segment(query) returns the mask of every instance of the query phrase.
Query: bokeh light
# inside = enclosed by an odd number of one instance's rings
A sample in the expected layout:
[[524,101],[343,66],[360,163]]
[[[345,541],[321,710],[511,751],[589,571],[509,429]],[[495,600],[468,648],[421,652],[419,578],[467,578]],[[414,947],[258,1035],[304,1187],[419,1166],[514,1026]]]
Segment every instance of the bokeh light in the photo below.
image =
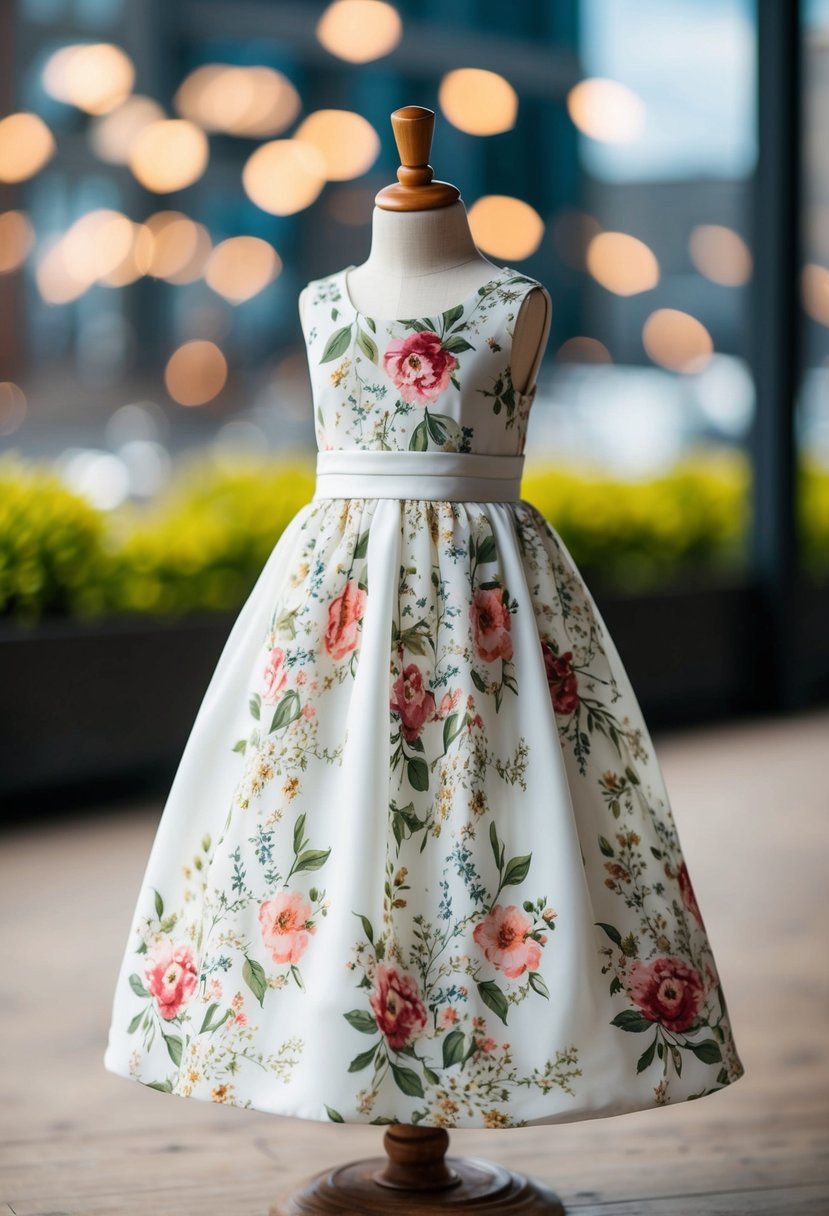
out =
[[352,179],[366,172],[376,162],[381,146],[379,136],[371,124],[359,114],[344,110],[328,109],[313,112],[306,117],[295,132],[295,138],[313,145],[322,155],[325,165],[325,176],[330,181],[340,181]]
[[804,267],[801,274],[801,297],[804,310],[812,319],[825,326],[829,327],[829,270],[825,267],[811,262]]
[[207,167],[209,152],[207,137],[198,126],[184,119],[169,119],[149,123],[139,131],[129,149],[129,165],[136,179],[147,189],[156,193],[168,193],[186,188],[201,177]]
[[25,181],[41,170],[55,152],[56,145],[51,132],[41,118],[30,112],[16,112],[0,120],[0,182],[15,183]]
[[134,94],[108,113],[92,120],[89,130],[89,142],[96,156],[107,163],[128,164],[130,149],[139,133],[149,124],[163,120],[165,115],[161,106],[151,98]]
[[209,286],[217,293],[232,303],[237,304],[250,299],[264,289],[281,271],[282,263],[276,251],[267,241],[251,236],[236,236],[223,241],[213,249],[205,268],[205,278]]
[[701,371],[710,361],[713,351],[713,343],[709,332],[701,322],[689,314],[676,309],[665,308],[654,311],[647,319],[643,328],[643,344],[646,352],[652,361],[670,370],[688,374]]
[[134,82],[135,72],[131,59],[121,48],[109,43],[78,43],[62,47],[53,53],[44,66],[42,79],[45,90],[54,98],[92,114],[103,114],[115,108],[130,94]]
[[539,246],[544,234],[544,224],[538,213],[527,203],[514,197],[502,195],[489,195],[478,199],[468,211],[469,224],[475,243],[485,252],[508,261],[520,260],[529,257]]
[[0,274],[12,272],[22,265],[34,246],[35,236],[33,226],[25,213],[16,210],[0,213]]
[[365,63],[388,54],[400,41],[402,34],[402,22],[397,10],[382,0],[335,0],[324,11],[316,26],[316,34],[322,46],[332,54],[349,62]]
[[324,156],[313,144],[295,139],[274,140],[264,144],[254,151],[244,166],[242,178],[245,191],[250,199],[263,210],[271,214],[282,215],[293,214],[310,205],[318,196],[325,184],[327,167]]
[[583,80],[571,89],[567,97],[567,108],[572,121],[581,132],[593,139],[609,143],[628,143],[636,139],[644,129],[646,114],[644,103],[632,90],[617,81],[598,77]]
[[493,71],[471,68],[464,68],[449,72],[443,78],[439,87],[438,97],[441,108],[445,116],[456,128],[469,134],[486,136],[508,131],[515,125],[518,109],[518,97],[514,88],[504,77]]
[[599,284],[617,295],[628,296],[652,289],[659,282],[659,267],[656,257],[645,243],[627,234],[619,232],[600,232],[589,242],[586,255],[586,264],[590,274]]
[[700,273],[717,284],[727,286],[742,286],[750,279],[752,271],[752,258],[749,248],[741,236],[729,227],[720,225],[698,225],[692,229],[689,239],[689,251],[692,262]]
[[187,406],[196,406],[204,404],[216,397],[221,391],[227,379],[227,365],[224,355],[215,343],[198,339],[185,342],[170,356],[165,369],[165,384],[170,395],[177,403]]
[[606,346],[598,340],[590,337],[582,336],[576,336],[564,342],[556,353],[556,359],[563,363],[600,365],[612,363],[612,359]]
[[154,247],[154,241],[151,230],[144,224],[138,224],[128,221],[130,225],[130,240],[120,260],[108,271],[100,275],[100,282],[109,287],[125,287],[148,273],[152,262]]
[[282,132],[295,120],[301,108],[301,99],[296,89],[286,76],[272,68],[264,66],[235,66],[215,63],[199,66],[184,79],[175,96],[174,104],[178,113],[207,130],[248,137],[268,137]]
[[177,284],[183,284],[195,281],[202,274],[213,245],[206,229],[179,211],[158,211],[145,220],[145,226],[151,234],[152,246],[147,274]]
[[19,429],[25,418],[27,410],[27,399],[21,388],[12,381],[0,381],[0,436],[7,436]]

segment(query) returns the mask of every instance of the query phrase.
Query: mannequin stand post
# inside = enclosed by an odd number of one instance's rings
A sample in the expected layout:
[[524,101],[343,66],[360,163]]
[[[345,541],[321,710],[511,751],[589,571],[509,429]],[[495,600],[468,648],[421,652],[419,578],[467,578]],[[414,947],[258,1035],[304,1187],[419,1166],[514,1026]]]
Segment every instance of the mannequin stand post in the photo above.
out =
[[399,1216],[418,1216],[458,1210],[497,1216],[564,1216],[564,1209],[558,1197],[544,1186],[495,1163],[476,1158],[446,1157],[450,1137],[445,1129],[393,1123],[383,1135],[387,1157],[368,1158],[320,1172],[297,1189],[282,1197],[270,1209],[269,1216],[384,1216],[389,1213]]

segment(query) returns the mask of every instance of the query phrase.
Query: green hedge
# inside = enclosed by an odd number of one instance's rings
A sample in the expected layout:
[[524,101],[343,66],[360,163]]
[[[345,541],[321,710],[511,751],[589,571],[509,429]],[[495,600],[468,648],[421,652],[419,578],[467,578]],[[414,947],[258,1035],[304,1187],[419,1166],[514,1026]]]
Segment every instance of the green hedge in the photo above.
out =
[[[48,465],[26,462],[14,451],[0,459],[0,614],[27,622],[46,616],[87,616],[126,613],[173,615],[202,611],[232,611],[242,604],[285,525],[314,492],[314,465],[312,456],[226,457],[200,455],[180,463],[167,490],[148,508],[127,507],[103,514],[67,489]],[[682,461],[666,476],[632,483],[528,460],[521,491],[556,527],[581,568],[621,587],[640,587],[668,580],[684,572],[739,567],[743,558],[749,506],[749,466],[740,453],[705,453]],[[805,563],[813,570],[829,571],[829,472],[805,463],[801,471],[800,524]]]

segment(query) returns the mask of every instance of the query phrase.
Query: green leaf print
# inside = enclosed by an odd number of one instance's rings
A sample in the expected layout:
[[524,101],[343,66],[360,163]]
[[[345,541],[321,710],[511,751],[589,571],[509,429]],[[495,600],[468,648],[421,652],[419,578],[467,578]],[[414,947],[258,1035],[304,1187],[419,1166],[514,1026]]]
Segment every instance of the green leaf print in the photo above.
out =
[[357,543],[355,547],[353,555],[355,559],[366,558],[370,531],[367,529],[359,535]]
[[483,1001],[502,1021],[506,1026],[507,1022],[508,1001],[505,994],[494,981],[484,981],[477,984],[478,991]]
[[308,850],[299,855],[295,864],[292,869],[292,873],[308,870],[315,870],[321,868],[325,863],[331,852],[331,848],[324,850]]
[[360,916],[361,923],[369,943],[373,945],[374,943],[373,930],[370,922],[367,917],[361,914],[355,914]]
[[481,564],[488,563],[496,559],[497,555],[497,550],[494,535],[490,533],[475,546],[474,556],[476,564]]
[[260,720],[261,698],[259,694],[255,694],[251,696],[249,703],[249,708],[251,716],[256,720]]
[[140,977],[135,973],[129,976],[129,983],[131,988],[138,996],[147,997],[151,995],[144,985]]
[[427,762],[419,757],[409,757],[407,763],[407,773],[409,782],[413,789],[422,792],[428,790],[429,784],[429,774]]
[[622,940],[621,935],[617,929],[611,925],[600,922],[596,922],[597,927],[600,927],[617,946],[621,947]]
[[264,970],[260,962],[250,959],[246,955],[242,973],[242,978],[256,998],[259,1003],[263,1008],[265,992],[267,992],[268,986]]
[[443,349],[450,353],[456,354],[475,349],[470,343],[460,336],[456,334],[445,339],[442,343]]
[[500,872],[503,866],[504,856],[504,845],[498,840],[497,829],[494,821],[490,822],[489,837],[497,868]]
[[299,695],[295,690],[290,690],[282,699],[277,706],[270,728],[270,733],[282,729],[298,717],[301,712],[301,707]]
[[637,1064],[637,1074],[645,1070],[652,1062],[654,1058],[657,1039],[655,1035],[653,1040],[640,1057]]
[[391,1070],[396,1083],[403,1093],[412,1096],[423,1097],[425,1096],[421,1080],[413,1070],[390,1062]]
[[300,972],[296,965],[292,963],[291,968],[291,973],[295,982],[301,991],[306,991],[305,985]]
[[600,835],[598,839],[600,850],[605,857],[614,857],[614,850],[612,846],[604,836]]
[[330,1120],[334,1122],[344,1123],[343,1116],[337,1111],[325,1104],[325,1108]]
[[349,346],[351,335],[351,325],[336,330],[329,339],[326,345],[319,363],[324,363],[338,358],[345,353]]
[[501,886],[521,884],[526,877],[530,867],[532,854],[513,857],[507,864],[502,881]]
[[377,1025],[375,1017],[367,1011],[355,1009],[346,1013],[343,1015],[352,1027],[363,1033],[373,1034],[377,1032]]
[[303,842],[303,835],[306,816],[304,812],[297,818],[293,833],[293,850],[295,854],[298,854],[302,848]]
[[[443,322],[444,332],[449,331],[462,316],[464,310],[463,305],[455,305],[452,309],[448,310],[443,313]],[[449,349],[445,342],[443,342],[444,349]]]
[[651,1028],[655,1023],[651,1020],[646,1018],[640,1013],[635,1010],[624,1010],[611,1020],[611,1024],[629,1032],[640,1033],[646,1031]]
[[159,892],[155,889],[155,897],[154,901],[156,913],[159,919],[163,916],[164,906],[163,900]]
[[180,1066],[181,1062],[183,1045],[182,1039],[178,1036],[162,1034],[170,1057],[174,1064]]
[[149,1082],[145,1083],[147,1087],[161,1092],[172,1093],[172,1081],[166,1080],[162,1082]]
[[713,1040],[708,1039],[696,1044],[688,1042],[686,1045],[700,1061],[706,1064],[710,1064],[720,1062],[722,1058],[720,1049],[717,1043]]
[[549,999],[549,990],[544,980],[538,972],[529,972],[528,979],[531,986],[535,992]]
[[144,1015],[144,1010],[142,1010],[133,1017],[129,1024],[127,1034],[133,1034],[137,1030]]
[[443,1067],[447,1068],[456,1063],[460,1063],[463,1060],[465,1052],[465,1036],[463,1032],[459,1030],[454,1030],[447,1035],[443,1041]]
[[424,419],[413,429],[410,439],[409,446],[409,450],[416,451],[426,451],[428,448],[428,438],[426,424]]
[[247,745],[247,740],[243,739],[239,739],[236,743],[232,749],[234,753],[245,753]]
[[348,1069],[349,1072],[357,1072],[362,1070],[367,1067],[373,1060],[380,1045],[380,1039],[371,1048],[357,1055],[351,1062]]
[[362,329],[358,328],[357,333],[357,344],[362,351],[370,360],[376,364],[378,360],[378,351],[375,343]]

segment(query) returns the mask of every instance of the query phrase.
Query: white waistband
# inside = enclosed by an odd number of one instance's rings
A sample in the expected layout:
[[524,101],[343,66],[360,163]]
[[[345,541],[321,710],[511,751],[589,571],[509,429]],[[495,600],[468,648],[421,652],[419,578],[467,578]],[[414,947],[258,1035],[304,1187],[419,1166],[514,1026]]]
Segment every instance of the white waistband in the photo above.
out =
[[431,451],[332,449],[317,452],[315,499],[376,497],[380,498],[510,502],[520,500],[520,484],[525,458],[523,454],[517,455]]

